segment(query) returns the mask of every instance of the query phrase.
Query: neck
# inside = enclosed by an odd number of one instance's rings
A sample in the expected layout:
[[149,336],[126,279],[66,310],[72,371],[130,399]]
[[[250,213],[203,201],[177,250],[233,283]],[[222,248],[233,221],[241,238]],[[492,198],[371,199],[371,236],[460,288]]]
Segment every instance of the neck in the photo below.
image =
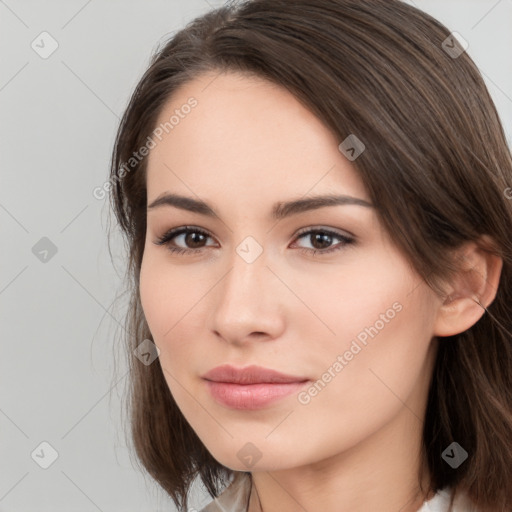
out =
[[322,510],[326,512],[364,512],[368,510],[379,510],[379,512],[417,512],[424,502],[432,497],[434,493],[421,492],[419,483],[421,479],[424,490],[428,489],[429,480],[427,466],[420,467],[421,453],[421,433],[415,424],[419,419],[404,407],[403,418],[399,418],[356,447],[315,464],[303,467],[274,471],[261,471],[252,473],[252,485],[248,512],[294,512],[298,510]]

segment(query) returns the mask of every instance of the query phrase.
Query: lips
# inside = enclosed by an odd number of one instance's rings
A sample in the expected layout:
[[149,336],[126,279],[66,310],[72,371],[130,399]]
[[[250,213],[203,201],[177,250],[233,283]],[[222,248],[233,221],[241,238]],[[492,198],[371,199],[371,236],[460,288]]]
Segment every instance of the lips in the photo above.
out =
[[218,403],[231,409],[248,410],[262,409],[300,390],[308,383],[309,379],[298,376],[288,375],[266,368],[254,365],[239,369],[229,365],[222,365],[211,370],[202,376],[210,394]]
[[237,368],[231,365],[226,364],[214,368],[202,376],[203,379],[215,382],[231,383],[245,385],[263,383],[280,384],[303,382],[307,381],[307,378],[299,376],[287,375],[277,371],[259,366],[255,365],[248,366],[244,368]]

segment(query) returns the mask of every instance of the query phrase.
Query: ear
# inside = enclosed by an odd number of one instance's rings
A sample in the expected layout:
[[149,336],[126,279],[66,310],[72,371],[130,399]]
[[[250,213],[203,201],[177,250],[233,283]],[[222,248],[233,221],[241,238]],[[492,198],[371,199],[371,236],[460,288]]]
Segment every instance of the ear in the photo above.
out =
[[503,263],[502,258],[493,254],[489,250],[492,245],[491,239],[485,235],[477,242],[468,242],[455,254],[456,260],[462,262],[461,268],[455,279],[447,286],[447,295],[439,308],[434,325],[434,336],[449,336],[461,333],[473,326],[483,315],[486,309],[495,298],[497,291]]

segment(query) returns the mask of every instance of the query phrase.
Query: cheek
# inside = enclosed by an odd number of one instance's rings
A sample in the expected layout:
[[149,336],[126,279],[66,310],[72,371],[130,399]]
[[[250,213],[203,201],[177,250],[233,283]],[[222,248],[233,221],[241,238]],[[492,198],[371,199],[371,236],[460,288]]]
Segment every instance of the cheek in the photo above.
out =
[[[395,258],[383,258],[383,252],[376,251],[373,256],[335,269],[329,266],[314,272],[303,272],[299,278],[295,276],[295,283],[288,281],[290,285],[303,300],[304,304],[298,304],[292,316],[292,323],[298,321],[302,315],[308,321],[310,332],[314,326],[317,330],[315,339],[323,340],[314,346],[330,350],[343,351],[349,348],[351,340],[359,335],[362,342],[371,336],[364,330],[376,324],[379,332],[388,330],[389,325],[399,323],[401,317],[405,316],[403,307],[415,294],[408,295],[420,281]],[[307,344],[309,338],[305,337],[302,341]],[[309,311],[304,310],[305,305]]]
[[144,254],[140,274],[140,295],[142,307],[148,324],[155,340],[161,342],[175,330],[174,325],[186,314],[186,306],[189,302],[188,298],[193,294],[193,287],[181,281],[179,271],[171,272],[169,266],[162,262],[162,258],[149,251]]
[[200,337],[200,333],[195,332],[203,323],[197,320],[201,300],[205,293],[204,287],[194,285],[194,273],[186,272],[180,267],[171,267],[163,255],[149,252],[144,255],[141,267],[140,278],[140,295],[141,303],[145,317],[154,341],[160,350],[160,363],[170,374],[183,377],[188,368],[186,362],[194,362],[194,351],[198,345],[190,341]]
[[139,281],[140,297],[142,307],[147,323],[154,338],[155,342],[159,339],[163,328],[162,323],[162,313],[164,305],[162,295],[165,284],[158,276],[160,273],[157,266],[153,264],[150,257],[145,254],[142,262]]
[[[405,399],[414,387],[421,374],[432,336],[433,312],[428,289],[421,279],[395,260],[390,260],[389,264],[383,260],[337,280],[331,280],[328,287],[314,287],[312,283],[306,282],[309,305],[322,321],[312,320],[316,328],[308,327],[309,335],[303,336],[304,350],[307,355],[308,366],[313,369],[318,383],[311,391],[310,402],[315,410],[333,412],[332,404],[336,403],[343,416],[364,417],[367,412],[372,416],[379,407],[383,407],[381,413],[392,404],[400,406],[399,396]],[[314,340],[314,350],[308,350],[307,344]],[[310,398],[305,395],[304,403]]]

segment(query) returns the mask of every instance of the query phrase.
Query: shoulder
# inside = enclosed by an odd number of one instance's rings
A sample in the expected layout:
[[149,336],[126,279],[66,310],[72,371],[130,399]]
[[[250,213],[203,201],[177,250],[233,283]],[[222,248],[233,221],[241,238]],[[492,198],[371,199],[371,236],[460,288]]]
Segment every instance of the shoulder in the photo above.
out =
[[231,482],[220,495],[205,507],[198,512],[246,512],[250,489],[250,479],[248,474],[244,473],[240,473],[235,475]]
[[434,497],[424,503],[422,507],[417,511],[420,512],[479,512],[472,503],[463,491],[457,491],[451,511],[449,507],[453,491],[450,487],[446,487],[436,493]]

